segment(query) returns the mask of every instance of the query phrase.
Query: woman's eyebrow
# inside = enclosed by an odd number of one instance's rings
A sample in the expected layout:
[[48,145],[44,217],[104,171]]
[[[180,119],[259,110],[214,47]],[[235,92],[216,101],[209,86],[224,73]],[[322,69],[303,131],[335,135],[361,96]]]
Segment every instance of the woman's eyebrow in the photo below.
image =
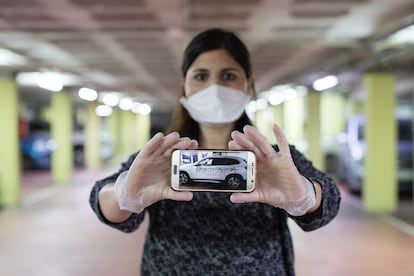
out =
[[[233,67],[228,67],[220,69],[221,72],[225,72],[234,71],[238,72],[241,71],[239,68]],[[197,73],[201,72],[203,73],[210,72],[210,70],[209,69],[201,68],[196,68],[192,70],[192,72],[196,72]]]
[[240,71],[240,69],[233,67],[229,67],[221,69],[221,71]]
[[200,68],[195,68],[195,69],[191,71],[196,72],[208,72],[209,70],[208,69]]

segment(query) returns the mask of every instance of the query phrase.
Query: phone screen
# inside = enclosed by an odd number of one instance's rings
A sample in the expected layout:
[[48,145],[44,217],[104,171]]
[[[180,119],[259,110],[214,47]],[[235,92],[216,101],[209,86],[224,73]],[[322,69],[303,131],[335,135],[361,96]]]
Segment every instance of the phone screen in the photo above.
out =
[[173,152],[172,169],[172,187],[177,190],[210,191],[250,191],[254,188],[255,164],[254,153],[247,151],[226,151],[204,150],[181,150]]

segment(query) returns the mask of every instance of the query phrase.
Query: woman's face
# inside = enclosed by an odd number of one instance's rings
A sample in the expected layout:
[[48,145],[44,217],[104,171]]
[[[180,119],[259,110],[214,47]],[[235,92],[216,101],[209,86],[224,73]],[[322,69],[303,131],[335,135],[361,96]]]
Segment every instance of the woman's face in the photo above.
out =
[[245,72],[243,69],[225,49],[219,49],[206,52],[199,55],[194,61],[187,71],[184,81],[185,96],[189,97],[202,90],[214,84],[228,87],[249,93],[252,86],[251,81],[247,79]]

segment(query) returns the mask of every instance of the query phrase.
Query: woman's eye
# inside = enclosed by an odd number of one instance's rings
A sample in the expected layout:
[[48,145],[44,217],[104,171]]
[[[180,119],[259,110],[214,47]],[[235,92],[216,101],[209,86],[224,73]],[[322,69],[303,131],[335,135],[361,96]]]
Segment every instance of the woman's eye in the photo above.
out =
[[207,78],[208,77],[207,74],[203,73],[199,73],[195,75],[194,78],[195,80],[200,81],[205,81]]
[[222,80],[228,81],[235,80],[236,78],[236,76],[232,73],[224,73],[222,78],[224,79]]

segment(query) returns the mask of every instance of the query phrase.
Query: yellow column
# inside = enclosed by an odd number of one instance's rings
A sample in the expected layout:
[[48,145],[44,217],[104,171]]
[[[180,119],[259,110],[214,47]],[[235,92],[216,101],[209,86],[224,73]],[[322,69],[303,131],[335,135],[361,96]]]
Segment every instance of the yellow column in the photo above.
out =
[[350,114],[361,114],[365,113],[364,108],[364,103],[361,101],[353,99],[354,100],[350,101]]
[[365,133],[367,148],[367,154],[365,158],[365,177],[363,183],[363,194],[364,206],[367,211],[378,212],[391,212],[396,210],[397,204],[398,194],[396,173],[397,163],[397,158],[396,141],[397,137],[396,130],[396,123],[394,114],[395,102],[395,84],[394,75],[387,73],[367,73],[364,78],[364,84],[367,94],[365,106],[367,121],[365,129]]
[[283,123],[282,109],[282,105],[280,103],[279,105],[273,106],[274,119],[274,123],[278,124],[279,126],[283,128],[282,122]]
[[109,118],[109,129],[111,136],[112,145],[113,151],[113,157],[116,158],[121,154],[122,150],[121,143],[121,139],[122,135],[121,134],[121,117],[120,119],[121,111],[117,108],[113,108],[113,112]]
[[134,126],[136,126],[136,121],[135,114],[129,111],[122,111],[121,118],[121,131],[122,135],[121,139],[122,149],[122,154],[127,156],[131,154],[132,152],[137,151],[137,139],[135,136],[135,131]]
[[99,115],[98,117],[95,111],[98,104],[95,102],[89,102],[87,105],[87,114],[85,128],[85,141],[84,148],[85,160],[85,164],[86,168],[91,169],[95,169],[101,167],[100,149],[101,150],[100,125],[101,121]]
[[149,114],[147,115],[137,115],[137,132],[138,130],[137,137],[137,143],[135,151],[136,150],[141,149],[150,138],[151,124],[150,116]]
[[321,108],[320,112],[321,128],[321,139],[322,147],[324,154],[324,164],[325,162],[324,170],[327,172],[335,172],[336,168],[337,143],[337,137],[339,133],[344,132],[346,123],[346,113],[345,102],[343,96],[339,93],[334,92],[330,93],[329,92],[325,92],[321,94]]
[[255,126],[261,134],[263,134],[267,140],[271,143],[275,143],[275,139],[272,130],[272,126],[274,119],[273,109],[270,107],[265,108],[267,109],[260,110],[256,112],[255,117]]
[[56,147],[52,153],[52,174],[53,178],[56,183],[64,183],[70,180],[72,174],[74,161],[73,158],[73,149],[72,138],[73,134],[72,117],[72,108],[70,95],[68,91],[64,91],[52,94],[51,105],[52,110],[51,123],[51,137],[56,143]]
[[307,149],[307,157],[311,160],[315,167],[324,170],[324,157],[323,150],[321,146],[321,135],[320,112],[320,94],[315,92],[310,92],[307,96],[307,120],[306,129],[308,146]]
[[343,132],[345,127],[345,102],[343,97],[341,94],[332,92],[334,93],[325,93],[321,94],[321,113],[320,117],[321,123],[321,134],[323,139],[335,140],[337,135],[341,132]]
[[18,126],[18,94],[16,84],[13,78],[0,77],[0,126],[1,124],[0,140],[0,207],[13,207],[17,205],[20,199],[20,164]]
[[297,97],[296,99],[286,102],[284,102],[283,107],[283,129],[285,133],[289,143],[293,144],[297,146],[299,150],[303,150],[304,134],[304,120],[305,116],[304,111],[304,101],[303,97]]

